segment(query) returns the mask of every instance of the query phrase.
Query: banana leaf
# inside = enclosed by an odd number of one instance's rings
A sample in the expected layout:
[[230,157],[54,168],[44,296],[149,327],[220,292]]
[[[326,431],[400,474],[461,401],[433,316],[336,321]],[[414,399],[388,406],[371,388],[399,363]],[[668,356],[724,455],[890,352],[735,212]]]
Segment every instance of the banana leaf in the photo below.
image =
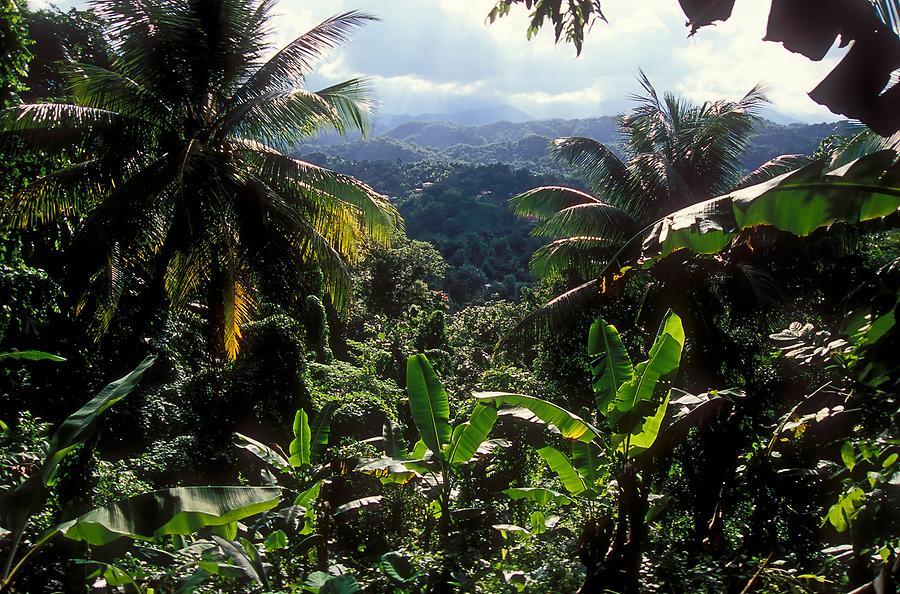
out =
[[296,412],[293,427],[293,433],[295,437],[291,442],[289,451],[290,457],[289,461],[292,467],[296,468],[310,465],[311,461],[311,431],[308,420],[308,416],[305,410],[301,409]]
[[329,401],[316,416],[311,427],[310,438],[310,459],[312,463],[321,456],[328,442],[330,435],[330,421],[332,415],[339,405],[338,401]]
[[259,586],[263,588],[268,588],[268,581],[266,572],[259,555],[254,546],[250,542],[245,539],[240,540],[241,547],[235,542],[213,535],[212,538],[219,546],[223,553],[240,572],[245,577],[253,581]]
[[234,433],[237,439],[236,446],[253,454],[261,460],[283,472],[289,472],[291,469],[291,464],[281,453],[249,437],[239,433]]
[[795,171],[752,186],[681,209],[660,220],[644,238],[639,263],[646,269],[674,251],[685,249],[707,254],[722,251],[744,230],[757,226],[768,226],[800,236],[806,236],[817,229],[837,223],[854,224],[888,216],[900,211],[900,163],[895,150],[883,150],[863,157],[839,169],[826,171],[827,161],[821,160]]
[[592,487],[596,485],[599,480],[605,476],[600,459],[601,453],[599,447],[593,442],[588,443],[580,442],[572,442],[573,464],[578,472]]
[[62,362],[66,361],[66,358],[53,354],[41,351],[33,350],[28,350],[24,351],[15,351],[0,353],[0,360],[8,359],[15,360],[22,360],[39,361],[46,360],[54,362]]
[[443,446],[451,442],[452,433],[449,421],[450,413],[448,397],[444,389],[425,355],[418,354],[409,357],[407,367],[407,388],[412,416],[422,440],[435,456],[442,457]]
[[576,470],[569,459],[561,452],[555,448],[549,446],[538,449],[537,452],[548,464],[553,471],[558,475],[564,486],[571,495],[576,496],[586,491],[587,487],[584,480]]
[[3,576],[8,577],[26,526],[31,516],[40,511],[49,496],[49,486],[55,482],[55,472],[61,460],[76,447],[92,437],[101,414],[131,392],[144,374],[155,362],[155,356],[149,356],[135,369],[124,377],[109,384],[90,401],[64,421],[51,438],[47,455],[40,470],[16,487],[0,495],[0,519],[12,534],[11,544],[3,570]]
[[282,493],[280,488],[266,487],[208,486],[204,487],[182,487],[142,494],[128,499],[95,509],[75,519],[57,526],[56,530],[68,538],[83,541],[96,546],[105,545],[123,537],[141,540],[152,540],[163,535],[184,535],[193,533],[205,527],[229,524],[271,509],[279,503]]
[[419,477],[420,473],[406,465],[406,461],[393,458],[384,458],[371,461],[356,468],[356,472],[358,472],[376,477],[383,483],[395,483],[404,484],[415,478]]
[[670,396],[666,395],[663,401],[657,408],[655,414],[641,419],[639,423],[635,425],[630,434],[616,434],[612,436],[611,442],[617,449],[628,457],[632,458],[651,448],[658,437],[668,406]]
[[457,426],[454,430],[446,458],[452,464],[464,464],[470,461],[488,437],[497,417],[497,412],[495,408],[478,404],[473,411],[470,420]]
[[[641,425],[645,416],[643,403],[660,402],[656,397],[659,387],[664,389],[668,387],[668,380],[678,371],[685,339],[685,335],[680,318],[669,309],[661,324],[657,336],[650,350],[648,360],[638,364],[635,368],[633,377],[630,381],[623,383],[609,412],[610,423],[622,433],[634,433],[637,426]],[[653,413],[658,410],[654,406]]]
[[99,416],[110,407],[126,396],[133,390],[144,374],[155,362],[156,356],[147,356],[137,368],[122,378],[109,384],[89,402],[66,419],[59,427],[50,440],[49,453],[42,470],[42,479],[45,485],[53,485],[56,468],[61,460],[76,447],[89,439],[94,433]]
[[346,513],[358,511],[364,508],[372,507],[376,507],[380,505],[383,498],[382,496],[369,496],[351,501],[336,508],[334,514],[336,516],[342,515]]
[[476,400],[485,403],[491,402],[498,406],[518,407],[527,409],[543,422],[555,426],[564,438],[587,442],[597,439],[601,432],[580,417],[543,399],[525,395],[496,392],[482,392],[473,394]]
[[602,319],[597,319],[590,328],[588,344],[588,354],[592,361],[592,370],[598,411],[604,415],[608,414],[609,409],[615,399],[617,392],[623,383],[632,379],[634,371],[632,363],[615,326],[608,324]]
[[549,489],[539,488],[509,488],[502,492],[513,500],[525,499],[541,505],[545,505],[551,502],[561,505],[568,505],[572,503],[572,499],[563,494]]

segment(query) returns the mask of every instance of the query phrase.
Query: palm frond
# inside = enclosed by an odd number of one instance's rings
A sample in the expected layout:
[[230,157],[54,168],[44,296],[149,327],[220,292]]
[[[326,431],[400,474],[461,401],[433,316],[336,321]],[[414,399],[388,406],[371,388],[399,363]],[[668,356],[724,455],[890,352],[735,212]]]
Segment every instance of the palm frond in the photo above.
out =
[[307,265],[313,262],[323,274],[323,289],[331,300],[332,304],[338,312],[346,313],[352,292],[352,284],[349,269],[343,257],[319,231],[313,225],[306,225],[302,233],[295,233],[287,237],[288,243],[297,257],[297,264]]
[[880,19],[891,28],[896,35],[900,36],[900,2],[897,0],[871,0],[875,7]]
[[[199,19],[208,25],[205,29],[208,62],[212,62],[218,78],[217,90],[220,95],[229,96],[261,65],[263,57],[272,49],[270,41],[275,32],[270,25],[272,18],[272,10],[278,0],[220,0],[206,5],[205,12],[198,15]],[[204,3],[196,3],[198,10],[204,10]]]
[[116,313],[127,282],[127,276],[119,260],[120,250],[118,245],[113,245],[111,250],[107,254],[103,267],[94,274],[89,281],[87,288],[80,296],[76,306],[76,315],[83,316],[89,312],[91,317],[88,325],[91,335],[98,341],[107,331]]
[[700,106],[686,118],[683,124],[683,132],[676,142],[676,161],[684,163],[677,168],[685,173],[688,184],[701,199],[724,193],[740,180],[740,161],[751,135],[761,122],[757,111],[768,102],[762,86],[757,85],[738,102],[718,101]]
[[535,251],[530,260],[530,267],[534,275],[538,278],[546,280],[562,280],[568,278],[571,273],[577,274],[579,278],[597,278],[604,269],[609,258],[619,245],[607,238],[584,236],[576,236],[559,239],[541,247]]
[[157,127],[169,119],[172,110],[159,98],[136,82],[116,72],[94,65],[78,63],[71,63],[64,66],[62,72],[67,81],[70,94],[74,97],[77,104],[84,107],[100,109],[143,120],[148,127]]
[[553,237],[586,236],[604,237],[613,240],[628,238],[636,231],[637,223],[628,213],[622,210],[601,202],[576,205],[561,210],[533,229],[531,234],[535,236]]
[[561,210],[578,205],[589,204],[600,204],[599,200],[587,193],[574,189],[561,186],[545,186],[533,189],[513,197],[509,201],[512,209],[518,216],[535,218],[539,220],[546,220],[552,217]]
[[116,52],[112,68],[146,88],[154,89],[155,94],[168,104],[182,107],[186,102],[186,98],[194,91],[195,73],[202,64],[197,64],[198,46],[203,40],[203,25],[190,10],[190,3],[177,0],[170,3],[158,0],[93,0],[92,7],[107,24],[109,36]]
[[653,219],[682,205],[690,204],[698,200],[692,188],[672,161],[662,154],[651,152],[637,155],[629,161],[631,171],[629,196],[633,198],[629,210],[639,220]]
[[814,159],[806,155],[792,154],[778,156],[765,163],[743,177],[740,181],[733,189],[736,190],[755,185],[797,169],[811,163]]
[[251,99],[269,94],[293,89],[299,86],[312,67],[312,63],[321,58],[329,51],[348,40],[353,31],[366,23],[378,18],[356,11],[352,11],[330,18],[299,37],[278,52],[255,72],[248,79],[234,95],[232,108]]
[[204,262],[209,260],[209,255],[205,254],[201,245],[196,245],[185,252],[176,252],[169,261],[164,274],[164,286],[171,308],[176,311],[183,308],[205,279],[207,266]]
[[339,115],[339,125],[333,127],[338,133],[345,134],[349,131],[358,131],[365,137],[369,134],[372,121],[376,114],[375,105],[371,98],[372,87],[369,78],[355,78],[337,84],[318,91],[317,94],[331,103]]
[[324,129],[329,129],[344,134],[352,129],[367,133],[369,127],[367,84],[364,79],[355,79],[315,93],[299,89],[275,94],[250,101],[226,115],[222,124],[223,131],[232,131],[239,137],[284,149],[289,149]]
[[235,145],[253,165],[257,177],[274,190],[290,195],[307,187],[315,191],[306,195],[331,202],[338,201],[357,210],[369,238],[378,244],[387,245],[391,243],[397,230],[402,227],[402,220],[396,210],[384,196],[365,184],[353,178],[298,159],[287,157],[276,151],[259,143],[240,141]]
[[0,133],[6,133],[24,141],[28,145],[41,150],[57,151],[72,148],[82,148],[93,151],[110,139],[120,139],[128,133],[130,128],[140,128],[141,122],[108,110],[65,104],[25,104],[3,110],[0,114]]
[[67,254],[69,264],[67,272],[69,285],[76,290],[89,286],[98,271],[109,264],[118,245],[128,245],[129,249],[115,257],[117,265],[124,259],[130,260],[132,268],[148,260],[151,255],[156,252],[165,234],[166,221],[159,219],[156,208],[161,201],[156,200],[171,183],[171,160],[166,155],[119,184],[97,204],[77,227]]
[[25,229],[39,227],[65,217],[76,217],[84,213],[86,207],[105,194],[105,188],[113,180],[98,159],[91,159],[47,174],[20,189],[5,199],[0,206],[0,219],[4,227]]
[[745,263],[737,263],[736,268],[740,274],[739,278],[743,280],[742,285],[749,288],[753,295],[758,306],[763,309],[776,305],[783,299],[784,293],[783,289],[774,277],[766,270],[757,266]]
[[571,137],[554,140],[551,144],[550,154],[553,158],[569,165],[586,179],[596,193],[602,192],[605,198],[612,203],[617,203],[616,196],[625,192],[627,188],[629,174],[626,164],[607,146],[593,139],[580,137]]
[[248,273],[241,263],[237,252],[236,239],[227,235],[222,238],[224,245],[220,252],[220,261],[218,267],[222,273],[223,324],[223,337],[226,356],[232,361],[236,359],[239,351],[243,328],[250,322],[256,309],[256,301],[247,278]]
[[886,149],[897,150],[900,146],[900,131],[888,138],[882,137],[873,131],[860,124],[855,133],[849,141],[838,148],[831,156],[830,167],[835,168],[844,166],[866,155]]
[[495,354],[524,350],[528,346],[548,337],[555,333],[563,333],[574,325],[578,318],[600,303],[602,283],[596,278],[565,292],[537,309],[531,312],[502,337],[495,348]]

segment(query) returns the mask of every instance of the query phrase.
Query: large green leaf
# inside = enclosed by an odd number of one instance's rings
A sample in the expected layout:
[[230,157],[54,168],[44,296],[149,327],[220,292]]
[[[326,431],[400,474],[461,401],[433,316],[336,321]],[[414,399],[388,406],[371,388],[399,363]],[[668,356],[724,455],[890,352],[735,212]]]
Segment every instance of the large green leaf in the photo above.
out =
[[17,360],[26,360],[37,361],[48,360],[54,362],[63,362],[67,360],[64,357],[46,352],[33,350],[27,350],[25,351],[15,351],[0,353],[0,360],[8,359]]
[[356,467],[355,472],[372,475],[379,479],[383,483],[395,483],[404,484],[421,475],[418,471],[406,465],[406,461],[393,458],[384,458],[371,461]]
[[94,433],[100,415],[111,406],[129,394],[149,367],[155,362],[155,356],[146,357],[137,368],[123,378],[109,384],[89,402],[65,420],[51,438],[47,454],[41,469],[15,488],[0,494],[0,519],[12,533],[12,542],[2,574],[8,577],[20,542],[30,517],[40,511],[50,494],[48,487],[55,482],[55,472],[61,460],[77,446],[87,441]]
[[63,422],[51,438],[47,457],[42,470],[42,479],[45,485],[53,484],[56,469],[60,461],[72,450],[89,439],[94,433],[99,416],[110,407],[126,396],[133,390],[144,374],[156,360],[156,356],[147,356],[138,367],[125,376],[109,384],[90,401]]
[[229,524],[271,509],[281,500],[281,488],[266,487],[208,486],[204,487],[182,487],[143,494],[96,509],[57,527],[58,531],[68,538],[83,541],[93,545],[104,545],[123,537],[142,540],[150,540],[165,535],[184,535],[193,533],[205,527]]
[[238,569],[243,577],[249,578],[262,588],[268,588],[268,581],[266,572],[258,552],[252,543],[242,538],[238,543],[214,535],[210,538],[215,542],[230,561],[233,567]]
[[592,361],[592,371],[598,412],[603,415],[607,414],[615,399],[617,392],[622,384],[632,379],[634,372],[632,363],[615,327],[598,318],[592,325],[590,329],[588,344],[588,354]]
[[573,464],[580,475],[592,486],[596,486],[597,482],[605,476],[601,463],[600,450],[598,446],[593,442],[586,443],[582,442],[572,442]]
[[314,594],[354,594],[361,591],[359,585],[354,577],[349,574],[336,575],[336,576],[321,571],[317,571],[310,574],[304,583],[304,592],[310,592]]
[[530,411],[544,423],[555,426],[564,438],[587,442],[596,439],[600,434],[599,430],[580,417],[560,407],[545,400],[525,395],[496,392],[483,392],[474,394],[475,399],[481,402],[492,402],[497,406],[521,407]]
[[305,410],[301,409],[296,412],[293,428],[294,439],[290,443],[290,465],[295,468],[309,465],[311,461],[311,431],[308,420],[308,416]]
[[701,253],[715,253],[727,247],[740,231],[757,226],[767,225],[800,236],[806,236],[819,228],[840,222],[852,224],[888,216],[900,210],[900,164],[895,150],[884,150],[863,157],[837,170],[826,171],[826,161],[818,161],[798,170],[759,184],[676,211],[658,222],[644,239],[640,261],[646,268],[676,250],[687,249]]
[[733,409],[734,399],[744,398],[744,394],[741,390],[735,389],[718,390],[698,395],[694,395],[677,389],[673,389],[663,426],[662,434],[656,443],[656,450],[673,447],[687,437],[692,428],[703,429]]
[[550,467],[559,477],[567,491],[572,495],[576,496],[587,490],[587,486],[584,480],[575,469],[570,460],[561,452],[555,448],[548,446],[537,450],[537,453],[547,462]]
[[551,502],[561,505],[567,505],[572,503],[571,499],[561,493],[549,489],[539,488],[509,488],[502,492],[513,500],[525,499],[541,505],[545,505]]
[[310,440],[310,461],[316,461],[322,454],[330,436],[330,421],[332,415],[339,405],[338,401],[329,401],[316,416],[311,427]]
[[285,459],[283,455],[277,451],[254,439],[239,433],[234,433],[237,440],[235,445],[253,454],[261,460],[281,471],[286,472],[290,471],[291,467],[289,460]]
[[308,508],[312,506],[318,498],[322,487],[322,481],[317,481],[316,483],[299,494],[294,501],[294,505],[306,508]]
[[424,354],[409,356],[407,367],[407,389],[412,417],[423,441],[436,456],[442,456],[442,447],[450,442],[452,434],[449,420],[450,414],[448,397],[434,370]]
[[396,422],[391,419],[387,419],[383,426],[382,437],[384,445],[384,451],[389,457],[398,458],[405,454],[403,444],[402,429]]
[[350,512],[354,512],[366,508],[379,506],[382,502],[383,496],[379,495],[360,498],[349,502],[339,506],[334,510],[334,515],[338,516]]
[[[630,458],[634,457],[651,448],[659,435],[662,422],[667,410],[670,397],[667,393],[662,403],[657,408],[655,414],[641,419],[633,428],[629,434],[613,434],[611,442],[621,452],[626,454]],[[627,453],[624,451],[627,446]]]
[[461,424],[454,429],[447,459],[451,464],[463,464],[469,462],[487,438],[497,418],[497,412],[495,408],[478,404],[475,408],[469,421]]
[[[620,428],[621,432],[628,433],[632,432],[635,426],[640,425],[644,417],[656,411],[656,406],[650,412],[643,403],[659,402],[655,396],[661,380],[663,389],[667,387],[668,381],[678,370],[685,338],[684,332],[680,318],[669,309],[662,322],[656,338],[650,350],[648,360],[638,364],[635,368],[634,375],[630,381],[623,383],[618,392],[613,406],[609,413],[609,419],[612,425]],[[628,426],[622,428],[623,423]]]

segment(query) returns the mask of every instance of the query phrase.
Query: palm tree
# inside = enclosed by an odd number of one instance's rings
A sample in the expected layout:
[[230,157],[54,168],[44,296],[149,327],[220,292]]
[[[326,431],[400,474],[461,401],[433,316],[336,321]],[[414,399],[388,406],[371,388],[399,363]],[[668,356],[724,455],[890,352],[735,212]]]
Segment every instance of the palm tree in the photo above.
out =
[[92,7],[107,21],[113,52],[110,69],[74,62],[65,67],[73,103],[21,105],[5,111],[2,124],[6,135],[28,140],[34,147],[66,158],[69,164],[20,190],[0,205],[6,226],[26,228],[65,220],[73,226],[69,275],[80,296],[77,310],[93,312],[98,335],[107,329],[125,288],[166,297],[172,311],[191,305],[205,313],[212,353],[236,357],[242,327],[251,317],[267,263],[280,262],[280,269],[294,272],[314,266],[322,270],[326,292],[338,310],[346,306],[350,286],[347,265],[358,260],[367,243],[387,244],[402,221],[385,197],[355,179],[288,156],[284,153],[323,130],[367,132],[371,108],[367,80],[355,78],[312,93],[303,86],[314,62],[373,17],[354,11],[328,19],[275,53],[270,45],[273,0],[94,0]]
[[539,221],[531,234],[554,239],[533,254],[530,265],[537,278],[554,281],[583,282],[529,315],[511,334],[531,333],[540,336],[571,320],[599,297],[609,280],[606,272],[618,272],[619,267],[637,246],[633,239],[640,231],[670,212],[763,180],[793,168],[808,160],[795,154],[774,159],[748,175],[741,176],[740,156],[759,121],[757,110],[768,101],[758,85],[738,101],[716,101],[696,105],[668,93],[660,96],[642,71],[639,79],[646,94],[634,96],[638,107],[618,119],[623,158],[612,148],[588,137],[559,138],[551,146],[552,156],[581,173],[591,192],[560,186],[538,187],[510,199],[515,213]]
[[[548,336],[584,315],[590,307],[614,300],[621,288],[620,272],[624,264],[636,262],[642,252],[640,242],[657,221],[668,214],[774,177],[811,161],[797,154],[779,157],[743,176],[739,160],[758,121],[757,110],[767,101],[758,86],[737,101],[718,101],[695,105],[669,94],[660,97],[643,72],[640,79],[646,94],[636,97],[637,108],[619,119],[623,159],[613,149],[588,138],[567,138],[554,141],[554,155],[579,170],[589,185],[590,193],[563,187],[537,188],[511,199],[515,212],[540,220],[533,233],[555,239],[534,253],[530,264],[537,277],[578,284],[526,317],[503,341],[508,345],[510,336]],[[649,320],[671,307],[679,313],[692,340],[687,351],[692,363],[684,384],[689,390],[721,383],[723,370],[738,369],[744,356],[741,345],[718,321],[723,302],[734,317],[748,314],[740,304],[747,302],[755,313],[778,295],[779,286],[769,273],[746,257],[708,258],[684,251],[652,267],[633,282],[641,284],[638,311]],[[719,496],[736,459],[730,424],[707,435],[706,459],[713,461],[697,473],[694,539],[698,543],[721,536]],[[755,304],[733,298],[740,293],[757,295]]]

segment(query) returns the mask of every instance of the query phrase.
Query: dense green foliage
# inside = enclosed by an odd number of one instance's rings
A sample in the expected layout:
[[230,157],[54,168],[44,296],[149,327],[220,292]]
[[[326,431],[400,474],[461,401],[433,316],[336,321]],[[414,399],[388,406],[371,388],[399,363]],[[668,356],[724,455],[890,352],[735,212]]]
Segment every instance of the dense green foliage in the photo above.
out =
[[6,107],[15,101],[18,93],[26,89],[24,82],[27,71],[27,66],[31,56],[30,47],[32,42],[28,35],[22,12],[22,6],[18,0],[5,0],[0,7],[0,44],[4,57],[3,63],[0,67],[0,107]]
[[[463,128],[411,123],[381,138],[391,160],[363,160],[306,140],[319,124],[347,131],[363,123],[362,97],[296,92],[313,59],[341,40],[357,14],[339,16],[297,40],[269,72],[282,83],[249,101],[247,137],[263,135],[300,161],[253,143],[262,157],[298,168],[285,184],[230,151],[247,138],[201,126],[187,133],[191,113],[205,113],[261,72],[235,48],[204,45],[218,34],[250,42],[269,2],[104,0],[101,11],[23,13],[36,41],[28,105],[3,111],[1,183],[5,231],[0,246],[0,591],[35,594],[62,592],[406,593],[687,592],[731,593],[896,592],[900,571],[900,363],[900,255],[897,143],[859,129],[818,142],[829,130],[756,123],[748,112],[759,98],[692,106],[676,97],[649,96],[621,120],[623,136],[603,136],[612,119]],[[592,225],[624,247],[608,270],[564,266],[542,279],[531,276],[529,260],[544,241],[531,235],[539,222],[516,216],[508,198],[547,185],[582,197],[604,215]],[[101,336],[83,311],[83,286],[70,281],[79,264],[82,231],[114,198],[146,204],[119,220],[147,233],[147,242],[115,236],[108,258],[123,264],[89,280],[122,286]],[[162,222],[190,201],[163,177],[140,174],[173,148],[186,160],[183,176],[213,174],[216,202],[194,184],[198,221],[221,222],[202,238]],[[228,278],[249,288],[229,358],[210,313],[221,289],[214,273],[230,261],[247,273]],[[598,299],[571,304],[569,322],[523,342],[513,332],[562,291],[585,279],[596,283]],[[171,236],[182,256],[207,255],[227,233],[254,244],[203,273],[174,300],[171,283],[184,279],[164,248]],[[247,230],[282,215],[306,228],[328,254],[285,247],[280,227],[255,235]],[[563,127],[597,133],[597,139],[555,143],[582,171],[570,178],[553,161],[545,139]],[[91,156],[107,157],[116,182],[86,194],[78,175]],[[788,152],[816,153],[813,163],[777,177],[806,159],[780,159],[747,178],[748,163],[796,141]],[[118,117],[139,119],[147,136],[111,137],[103,132]],[[253,180],[271,189],[256,215],[241,210]],[[180,116],[150,115],[135,80]],[[67,92],[59,85],[75,69],[89,76]],[[147,261],[158,263],[169,283],[154,287]],[[152,201],[133,178],[164,184]],[[575,217],[550,235],[580,237]],[[158,31],[171,33],[179,43],[147,44]],[[97,146],[68,142],[76,130]],[[75,66],[53,62],[56,55],[88,63]],[[482,151],[462,149],[474,134]],[[48,150],[62,136],[69,149]]]

